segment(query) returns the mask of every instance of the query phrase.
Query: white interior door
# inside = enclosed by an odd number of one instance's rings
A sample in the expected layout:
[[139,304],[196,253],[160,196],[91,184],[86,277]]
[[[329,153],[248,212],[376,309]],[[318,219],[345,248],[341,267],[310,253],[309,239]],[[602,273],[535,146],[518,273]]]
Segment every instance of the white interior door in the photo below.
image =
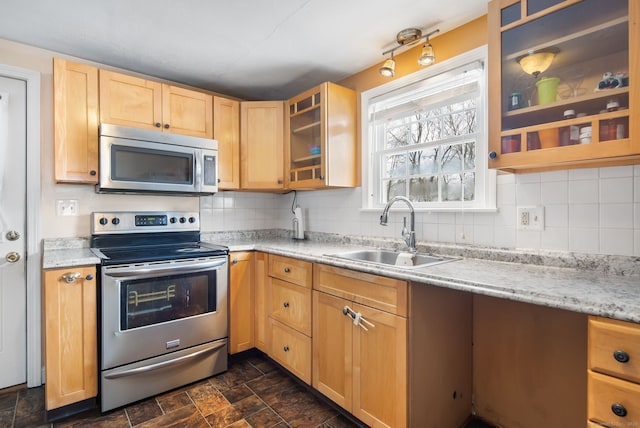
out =
[[0,368],[0,389],[26,382],[27,353],[26,292],[26,242],[25,238],[26,210],[26,81],[0,76]]

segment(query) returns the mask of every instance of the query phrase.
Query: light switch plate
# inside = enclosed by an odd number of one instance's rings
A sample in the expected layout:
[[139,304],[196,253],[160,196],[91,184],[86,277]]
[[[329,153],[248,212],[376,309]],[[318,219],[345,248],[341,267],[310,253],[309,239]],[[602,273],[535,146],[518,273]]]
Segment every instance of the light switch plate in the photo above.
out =
[[70,199],[61,199],[56,201],[56,212],[57,216],[78,216],[78,200]]
[[544,229],[544,206],[523,206],[521,207],[517,207],[517,218],[516,223],[518,229],[522,230],[543,231]]

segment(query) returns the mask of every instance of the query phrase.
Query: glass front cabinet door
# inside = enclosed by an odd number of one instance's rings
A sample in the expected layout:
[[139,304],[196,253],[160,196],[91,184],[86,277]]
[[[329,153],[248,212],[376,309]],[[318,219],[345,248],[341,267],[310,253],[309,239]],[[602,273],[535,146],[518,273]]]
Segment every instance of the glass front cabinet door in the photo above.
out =
[[639,39],[640,2],[636,0],[492,0],[489,4],[488,24],[489,36],[489,137],[489,167],[513,171],[524,171],[640,163],[640,145],[638,117],[640,94],[637,78],[640,64]]

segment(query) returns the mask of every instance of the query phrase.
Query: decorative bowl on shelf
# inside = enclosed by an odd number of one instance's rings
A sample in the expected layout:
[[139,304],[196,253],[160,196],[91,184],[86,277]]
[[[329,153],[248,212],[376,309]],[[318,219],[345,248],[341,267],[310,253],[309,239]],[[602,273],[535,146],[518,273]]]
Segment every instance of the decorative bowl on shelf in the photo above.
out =
[[319,146],[312,146],[310,149],[311,156],[312,155],[319,155],[321,152],[321,150]]

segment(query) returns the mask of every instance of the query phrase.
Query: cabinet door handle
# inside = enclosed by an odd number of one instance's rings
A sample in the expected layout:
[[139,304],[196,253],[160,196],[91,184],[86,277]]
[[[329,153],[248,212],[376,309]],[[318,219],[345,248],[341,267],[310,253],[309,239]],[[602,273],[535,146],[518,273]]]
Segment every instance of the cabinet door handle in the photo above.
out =
[[622,350],[615,350],[613,354],[614,359],[618,362],[623,363],[627,363],[630,359],[628,353]]
[[283,305],[284,308],[288,308],[290,306],[289,303],[290,302],[284,302]]
[[497,157],[497,153],[495,151],[491,151],[488,156],[489,156],[490,159],[496,159]]
[[289,273],[290,272],[290,268],[286,267],[285,266],[284,271],[285,273]]
[[93,280],[94,276],[93,278],[93,275],[89,274],[84,278],[89,281]]
[[624,417],[627,415],[627,411],[623,404],[616,403],[612,404],[611,409],[614,414],[619,417]]
[[238,260],[237,259],[233,259],[232,263],[235,264],[239,263],[238,262]]
[[283,348],[284,352],[288,352],[290,348],[289,347],[285,345]]
[[155,125],[155,127],[159,128],[161,127],[161,123],[157,122],[153,125]]
[[170,127],[170,126],[167,122],[165,125],[164,123],[164,128],[167,129],[171,128]]
[[61,277],[65,282],[70,284],[71,283],[75,282],[75,280],[81,277],[81,274],[78,272],[69,272],[62,275],[61,276]]
[[88,173],[92,176],[94,176],[98,173],[94,170],[92,170]]

